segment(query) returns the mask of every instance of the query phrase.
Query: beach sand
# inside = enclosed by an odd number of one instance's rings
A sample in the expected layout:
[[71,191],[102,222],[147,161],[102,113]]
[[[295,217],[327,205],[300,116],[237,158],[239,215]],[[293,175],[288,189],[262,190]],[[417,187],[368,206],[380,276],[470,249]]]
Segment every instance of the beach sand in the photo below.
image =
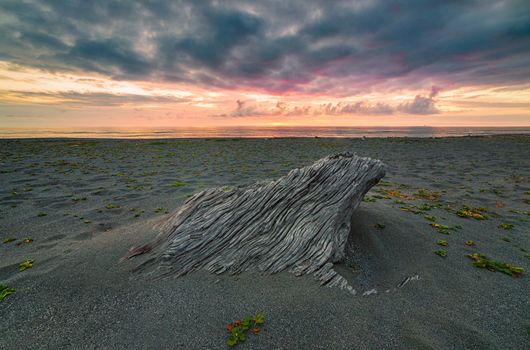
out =
[[[17,238],[13,242],[0,244],[0,283],[17,290],[0,302],[0,349],[226,349],[227,323],[262,310],[265,315],[264,330],[236,348],[249,349],[525,349],[530,343],[530,224],[530,136],[493,136],[452,138],[325,139],[319,138],[295,139],[65,140],[0,140],[0,239]],[[156,227],[192,193],[208,187],[248,184],[258,180],[274,179],[331,153],[348,151],[383,160],[389,166],[384,181],[370,191],[352,219],[352,233],[347,260],[337,267],[358,293],[353,296],[340,289],[321,287],[312,276],[298,277],[288,273],[265,276],[256,274],[218,275],[199,272],[182,277],[150,281],[131,278],[137,259],[119,262],[131,246],[145,243],[157,234]],[[475,267],[467,255],[475,252],[526,269],[519,278]],[[472,208],[485,208],[486,221],[456,215],[465,204]],[[19,263],[33,258],[34,266],[19,272]],[[446,258],[434,254],[439,248],[447,252]],[[475,246],[466,246],[465,240],[474,240]],[[437,244],[438,240],[448,241],[446,247]],[[21,243],[24,238],[34,239],[31,243]],[[432,223],[449,226],[435,228]]]

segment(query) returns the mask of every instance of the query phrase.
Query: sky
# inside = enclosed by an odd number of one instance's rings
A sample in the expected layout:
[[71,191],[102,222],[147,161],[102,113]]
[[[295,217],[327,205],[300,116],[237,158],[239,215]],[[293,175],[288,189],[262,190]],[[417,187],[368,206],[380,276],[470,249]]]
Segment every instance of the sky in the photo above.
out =
[[173,127],[206,127],[243,125],[262,126],[424,126],[530,126],[530,1],[448,0],[273,1],[75,0],[0,0],[0,128]]

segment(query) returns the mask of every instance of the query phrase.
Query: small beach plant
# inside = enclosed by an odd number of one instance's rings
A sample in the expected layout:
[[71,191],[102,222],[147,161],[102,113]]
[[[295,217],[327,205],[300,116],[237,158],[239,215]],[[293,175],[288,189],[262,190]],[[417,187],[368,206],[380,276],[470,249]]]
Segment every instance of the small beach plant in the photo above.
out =
[[265,319],[264,314],[260,312],[255,314],[251,317],[245,317],[241,320],[237,320],[228,324],[226,328],[230,335],[227,341],[227,346],[233,347],[239,343],[246,341],[246,335],[249,330],[255,335],[259,334],[261,330],[260,326],[264,323]]
[[14,237],[10,237],[6,238],[3,242],[5,244],[12,243],[10,242],[16,241],[16,238]]
[[1,285],[0,283],[0,301],[2,301],[9,295],[13,294],[15,291],[15,289],[14,288],[10,288],[4,285]]
[[19,270],[22,271],[26,270],[27,269],[32,267],[33,266],[34,260],[32,259],[28,259],[23,262],[19,264]]
[[486,220],[487,216],[482,213],[486,211],[486,209],[484,208],[476,208],[470,207],[466,205],[463,205],[463,207],[455,213],[460,217],[467,218],[473,218],[479,220]]
[[445,257],[447,256],[447,252],[445,250],[441,249],[437,250],[434,253],[437,255],[441,257]]
[[493,260],[488,259],[485,254],[481,253],[473,253],[471,254],[467,254],[466,256],[473,260],[473,266],[480,268],[485,268],[492,272],[499,271],[506,274],[516,277],[523,273],[524,269],[521,267],[514,267],[506,263],[504,263]]

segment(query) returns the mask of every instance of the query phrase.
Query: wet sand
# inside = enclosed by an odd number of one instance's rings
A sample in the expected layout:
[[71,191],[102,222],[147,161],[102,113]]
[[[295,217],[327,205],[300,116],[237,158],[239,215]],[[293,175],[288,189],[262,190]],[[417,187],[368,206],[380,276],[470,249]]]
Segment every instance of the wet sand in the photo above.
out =
[[[241,349],[454,349],[458,348],[521,349],[528,345],[530,324],[529,273],[530,265],[530,182],[530,136],[493,136],[426,139],[231,139],[129,140],[0,140],[0,239],[16,238],[12,242],[0,244],[0,283],[17,290],[0,302],[0,348],[15,349],[33,348],[112,349],[151,348],[178,349],[226,349],[226,323],[260,310],[266,314],[265,330],[237,347]],[[311,277],[298,277],[285,273],[269,276],[246,274],[235,276],[194,273],[184,277],[150,281],[131,279],[131,271],[138,263],[134,260],[118,263],[131,246],[144,243],[157,234],[156,227],[192,193],[208,187],[245,184],[278,177],[293,168],[307,165],[327,154],[348,151],[383,160],[389,167],[384,181],[372,189],[354,216],[347,260],[338,268],[358,292],[354,296],[337,289],[322,287]],[[519,278],[473,266],[466,254],[476,253],[526,269]],[[465,204],[471,208],[484,208],[485,221],[456,215]],[[21,272],[17,265],[27,259],[34,259],[34,266]],[[441,248],[448,254],[444,258],[433,253]],[[438,240],[447,241],[447,246],[437,245]],[[32,243],[23,243],[23,238],[32,238]],[[449,227],[431,227],[433,223]]]

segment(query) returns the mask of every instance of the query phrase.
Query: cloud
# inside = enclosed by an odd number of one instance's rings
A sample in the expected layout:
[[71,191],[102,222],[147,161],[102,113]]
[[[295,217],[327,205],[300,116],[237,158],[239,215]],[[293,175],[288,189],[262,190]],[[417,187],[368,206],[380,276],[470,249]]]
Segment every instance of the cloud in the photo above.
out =
[[327,103],[316,106],[302,105],[303,106],[295,105],[291,106],[283,102],[278,102],[274,105],[260,104],[239,100],[236,101],[237,106],[232,112],[223,114],[215,115],[217,117],[230,117],[234,118],[264,116],[300,116],[323,115],[390,115],[396,113],[414,114],[423,115],[436,114],[440,112],[436,105],[435,97],[439,94],[441,88],[433,86],[428,96],[418,95],[411,101],[394,106],[384,102],[374,102],[361,101],[350,103],[339,102],[337,103]]
[[54,92],[15,91],[5,90],[0,90],[0,102],[5,103],[43,104],[59,104],[67,106],[122,106],[130,104],[135,105],[143,103],[171,104],[178,103],[188,103],[189,99],[174,96],[154,95],[120,94],[93,92],[80,93],[72,91]]
[[436,107],[434,98],[438,95],[441,89],[439,87],[433,86],[429,95],[427,96],[417,95],[412,102],[402,104],[398,106],[398,110],[409,114],[419,114],[421,115],[436,114],[440,112]]
[[[83,1],[29,0],[2,0],[0,6],[0,59],[53,72],[77,71],[98,73],[117,79],[181,82],[232,89],[244,88],[262,90],[277,94],[293,93],[339,95],[349,95],[387,86],[411,86],[421,88],[433,82],[444,85],[470,86],[499,84],[506,86],[527,82],[530,78],[528,63],[530,55],[530,2],[523,0],[504,1],[484,0],[442,1],[437,0],[419,1],[400,0],[328,1],[317,2],[273,0],[267,1],[178,1],[162,0],[140,1],[102,0]],[[419,97],[404,109],[411,111],[434,111],[429,97]]]

